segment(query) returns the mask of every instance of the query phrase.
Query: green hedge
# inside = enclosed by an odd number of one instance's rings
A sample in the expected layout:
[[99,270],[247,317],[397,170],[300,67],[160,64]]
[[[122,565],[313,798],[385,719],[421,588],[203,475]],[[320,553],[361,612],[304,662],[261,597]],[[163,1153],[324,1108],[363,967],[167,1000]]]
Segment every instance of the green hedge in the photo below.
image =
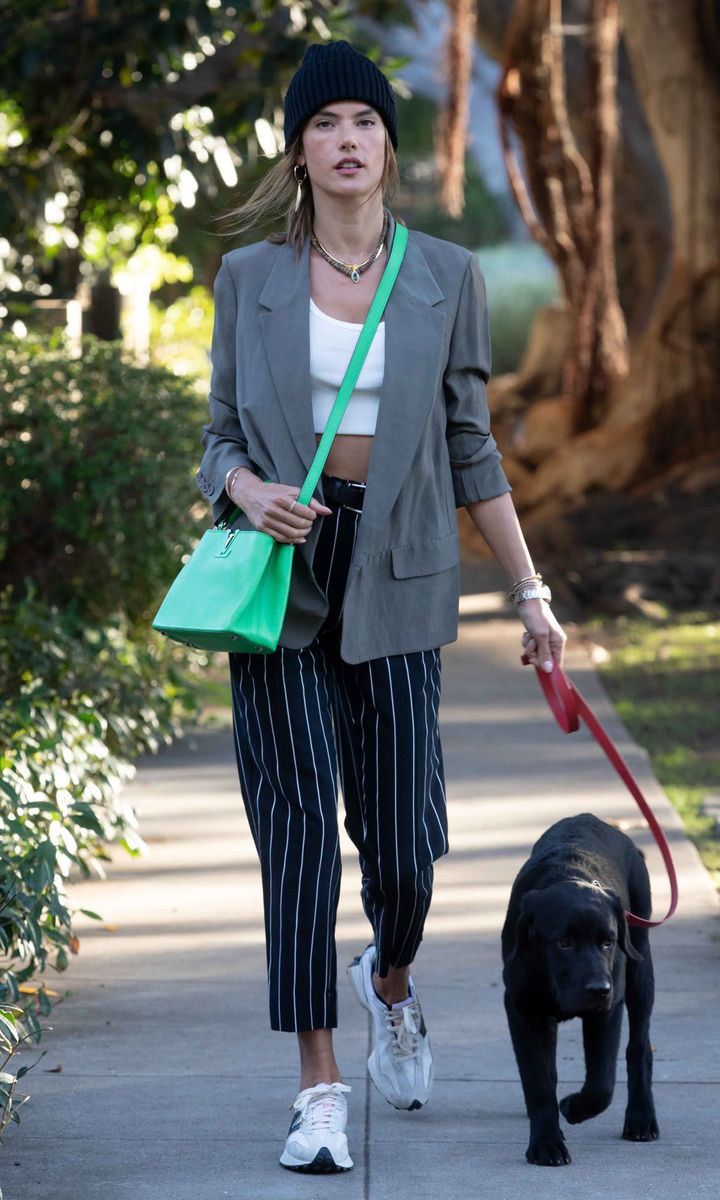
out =
[[86,878],[93,872],[101,876],[106,843],[119,841],[131,855],[144,849],[133,810],[121,790],[136,771],[131,761],[142,751],[154,751],[181,731],[180,717],[194,710],[194,700],[183,681],[173,648],[161,638],[132,641],[126,624],[118,618],[104,626],[76,626],[72,617],[42,603],[33,593],[16,603],[9,588],[0,599],[0,895],[9,901],[0,917],[0,949],[6,964],[0,976],[0,1002],[19,999],[17,985],[45,966],[49,955],[55,968],[62,971],[68,964],[67,949],[71,939],[71,919],[63,882],[77,869]]
[[[120,843],[131,856],[145,850],[136,816],[123,791],[138,753],[155,750],[181,732],[183,722],[195,713],[198,703],[186,683],[189,651],[154,634],[149,625],[161,597],[210,516],[193,483],[207,405],[190,384],[164,369],[129,365],[119,347],[85,337],[82,358],[71,358],[59,335],[44,345],[36,339],[0,338],[0,1050],[11,1053],[15,1042],[41,1037],[40,1017],[52,1009],[45,987],[29,988],[27,981],[48,966],[64,972],[76,942],[65,883],[73,876],[103,875],[108,843]],[[0,1132],[9,1119],[18,1120],[13,1075],[0,1070]]]
[[110,613],[124,612],[132,623],[146,619],[198,532],[188,512],[195,501],[198,519],[207,521],[207,510],[192,479],[192,468],[199,460],[201,423],[206,420],[207,404],[187,381],[162,368],[129,366],[116,345],[84,337],[82,358],[73,359],[58,342],[48,348],[40,339],[0,338],[0,452],[3,466],[0,493],[0,587],[12,583],[19,592],[26,578],[33,579],[41,596],[85,618],[104,620]]

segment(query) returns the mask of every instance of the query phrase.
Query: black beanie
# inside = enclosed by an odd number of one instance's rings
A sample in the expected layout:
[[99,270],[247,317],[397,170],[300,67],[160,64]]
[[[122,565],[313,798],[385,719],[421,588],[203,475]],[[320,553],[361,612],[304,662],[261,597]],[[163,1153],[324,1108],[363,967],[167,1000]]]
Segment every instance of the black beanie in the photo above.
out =
[[392,90],[385,76],[369,58],[356,50],[346,40],[335,40],[328,43],[313,43],[309,45],[300,65],[290,80],[284,104],[284,136],[287,155],[292,140],[304,124],[316,111],[332,101],[347,100],[364,101],[377,110],[386,125],[393,147],[397,149],[397,116]]

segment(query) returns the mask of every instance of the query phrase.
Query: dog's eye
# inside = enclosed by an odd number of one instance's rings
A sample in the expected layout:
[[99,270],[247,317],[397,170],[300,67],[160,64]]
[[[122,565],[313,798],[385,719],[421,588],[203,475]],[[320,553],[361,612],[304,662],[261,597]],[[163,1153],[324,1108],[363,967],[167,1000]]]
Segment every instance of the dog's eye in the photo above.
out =
[[612,948],[615,944],[615,940],[613,936],[602,937],[601,944],[602,948],[607,949]]
[[559,948],[564,949],[573,949],[575,944],[571,938],[561,938],[558,943]]

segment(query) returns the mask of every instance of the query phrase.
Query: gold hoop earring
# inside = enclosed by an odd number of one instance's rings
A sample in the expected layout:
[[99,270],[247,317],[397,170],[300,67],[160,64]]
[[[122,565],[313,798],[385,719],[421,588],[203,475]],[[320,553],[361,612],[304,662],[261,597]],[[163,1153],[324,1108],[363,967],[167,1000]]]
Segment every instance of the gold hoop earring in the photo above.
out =
[[[307,170],[303,164],[296,163],[293,167],[293,173],[298,185],[295,203],[294,207],[294,211],[297,212],[300,206],[302,198],[302,184],[307,180]],[[297,170],[299,165],[304,172],[302,179],[298,179]]]

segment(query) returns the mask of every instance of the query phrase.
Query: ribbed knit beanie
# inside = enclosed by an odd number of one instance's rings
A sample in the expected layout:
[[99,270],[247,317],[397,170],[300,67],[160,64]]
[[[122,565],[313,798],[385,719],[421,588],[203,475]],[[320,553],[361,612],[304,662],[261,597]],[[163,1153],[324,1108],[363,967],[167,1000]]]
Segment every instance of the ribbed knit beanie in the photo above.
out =
[[309,45],[300,65],[290,80],[284,104],[284,136],[287,155],[292,140],[304,124],[316,111],[332,101],[349,100],[364,101],[377,110],[386,125],[393,147],[397,149],[397,116],[392,90],[385,76],[369,58],[356,50],[346,40],[335,40],[328,43],[314,43]]

